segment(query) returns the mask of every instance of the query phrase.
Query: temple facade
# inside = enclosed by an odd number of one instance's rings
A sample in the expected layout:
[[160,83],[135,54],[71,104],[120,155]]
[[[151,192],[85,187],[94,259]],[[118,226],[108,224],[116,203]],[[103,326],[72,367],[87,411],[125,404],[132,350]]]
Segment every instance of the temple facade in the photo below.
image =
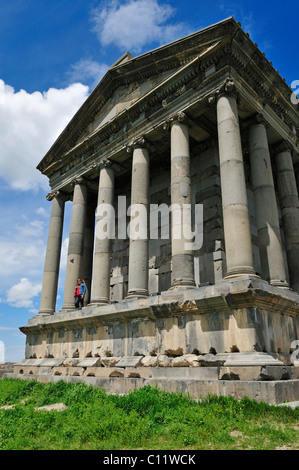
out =
[[[128,52],[112,66],[39,164],[37,169],[48,177],[51,191],[47,198],[52,206],[39,313],[20,328],[27,337],[25,359],[15,366],[15,374],[69,379],[74,378],[92,380],[109,391],[130,390],[149,382],[198,395],[206,393],[237,393],[242,384],[248,395],[257,395],[256,389],[246,388],[244,383],[255,383],[260,395],[274,402],[278,400],[277,389],[287,377],[288,387],[283,399],[299,398],[297,357],[296,350],[299,337],[299,204],[297,183],[299,163],[299,109],[291,100],[292,90],[237,22],[229,18],[189,36],[134,58]],[[63,306],[56,312],[56,301],[65,203],[72,204]],[[79,311],[74,309],[74,290],[78,278],[84,278],[87,288],[84,307]]]

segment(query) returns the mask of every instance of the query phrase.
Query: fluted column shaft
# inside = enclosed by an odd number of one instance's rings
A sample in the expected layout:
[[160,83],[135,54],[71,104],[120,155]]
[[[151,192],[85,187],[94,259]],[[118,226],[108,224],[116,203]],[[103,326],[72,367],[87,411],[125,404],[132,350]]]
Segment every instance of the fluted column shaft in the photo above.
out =
[[87,199],[87,188],[82,179],[80,179],[75,181],[74,185],[72,209],[69,238],[69,242],[66,271],[64,295],[64,300],[62,310],[70,310],[74,308],[74,291],[77,284],[77,279],[82,276],[82,268],[84,245],[84,236],[86,219]]
[[171,287],[195,287],[194,274],[194,256],[193,251],[187,248],[187,244],[190,244],[190,239],[186,239],[186,234],[191,233],[191,213],[186,218],[186,211],[191,211],[191,189],[190,166],[189,131],[185,115],[178,115],[171,124],[171,195],[172,217],[172,278]]
[[50,220],[46,253],[43,278],[41,298],[39,314],[43,315],[52,314],[55,312],[60,263],[61,249],[63,228],[65,201],[65,197],[60,193],[58,192],[53,195],[49,195],[48,199],[52,201],[51,215]]
[[290,285],[295,291],[299,292],[299,214],[299,202],[298,193],[292,159],[291,149],[286,145],[276,149],[276,164],[280,205],[283,223],[283,227],[285,239],[286,251],[289,271]]
[[145,144],[137,144],[133,147],[132,168],[131,193],[131,209],[129,234],[130,238],[129,251],[128,286],[128,292],[127,297],[143,297],[148,296],[148,255],[149,251],[148,228],[149,196],[149,151]]
[[[96,219],[95,244],[94,248],[93,271],[91,297],[91,304],[104,304],[110,302],[110,260],[111,240],[112,234],[111,229],[114,222],[114,170],[112,166],[108,164],[105,164],[100,171],[98,195],[98,202]],[[101,220],[105,220],[105,233],[103,233]]]
[[219,148],[220,170],[223,211],[223,216],[227,271],[226,277],[232,276],[255,275],[253,264],[253,260],[250,227],[244,168],[236,98],[233,94],[225,93],[219,95],[217,102],[217,116]]
[[273,178],[271,160],[268,145],[267,135],[265,126],[263,122],[255,122],[249,128],[249,145],[252,179],[254,194],[257,231],[261,262],[262,278],[274,285],[285,287],[287,286],[285,269],[282,248],[279,221],[277,204]]

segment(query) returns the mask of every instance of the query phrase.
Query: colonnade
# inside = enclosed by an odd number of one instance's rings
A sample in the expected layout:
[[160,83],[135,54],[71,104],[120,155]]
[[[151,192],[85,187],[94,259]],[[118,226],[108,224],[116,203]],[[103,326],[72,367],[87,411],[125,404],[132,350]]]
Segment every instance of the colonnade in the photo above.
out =
[[[218,94],[216,103],[221,189],[223,212],[223,222],[227,269],[226,279],[245,276],[257,276],[254,268],[250,224],[237,101],[234,91],[229,89]],[[249,125],[248,133],[252,186],[254,194],[258,240],[261,262],[261,278],[274,285],[284,288],[288,288],[279,223],[279,215],[265,122],[257,116]],[[287,146],[276,148],[275,157],[279,199],[282,216],[290,282],[290,287],[299,292],[299,270],[297,263],[299,252],[299,201],[292,160],[291,149]],[[74,181],[71,222],[63,304],[62,310],[72,310],[74,306],[73,294],[77,279],[81,276],[86,236],[87,204],[87,185],[83,177]],[[170,121],[170,182],[171,204],[179,208],[191,202],[190,156],[188,123],[184,114],[180,113]],[[51,195],[52,207],[39,315],[53,314],[55,310],[65,197],[60,191]],[[143,226],[148,231],[150,156],[151,151],[145,139],[141,138],[135,141],[132,147],[131,205],[138,204],[145,209],[138,214]],[[96,305],[110,303],[110,261],[111,239],[95,237],[90,303]],[[137,240],[130,236],[128,275],[128,299],[148,296],[148,261],[149,237]],[[184,237],[174,237],[176,227],[172,226],[172,276],[171,289],[195,287],[193,253],[187,250]],[[114,197],[114,168],[111,162],[107,161],[99,165],[98,203],[113,207]],[[136,214],[131,213],[131,222]]]

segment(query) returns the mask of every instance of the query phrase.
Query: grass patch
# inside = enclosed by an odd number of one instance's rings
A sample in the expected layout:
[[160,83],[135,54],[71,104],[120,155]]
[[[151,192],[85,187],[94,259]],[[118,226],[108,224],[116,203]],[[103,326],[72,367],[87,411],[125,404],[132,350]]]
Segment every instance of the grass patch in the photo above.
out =
[[[179,450],[217,449],[221,450],[248,449],[256,450],[284,448],[295,450],[299,448],[299,408],[277,407],[243,398],[240,402],[230,397],[220,397],[212,396],[197,402],[184,395],[165,392],[149,386],[144,387],[125,396],[109,395],[98,388],[81,383],[73,384],[62,382],[43,384],[38,382],[15,379],[1,379],[0,384],[0,406],[16,404],[13,409],[0,409],[0,450],[110,450],[123,449]],[[35,408],[55,403],[63,403],[68,407],[63,411],[37,411]]]

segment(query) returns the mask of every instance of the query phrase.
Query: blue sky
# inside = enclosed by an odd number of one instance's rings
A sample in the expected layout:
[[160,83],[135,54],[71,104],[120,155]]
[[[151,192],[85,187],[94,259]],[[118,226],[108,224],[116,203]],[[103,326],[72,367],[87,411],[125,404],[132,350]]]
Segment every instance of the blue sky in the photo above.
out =
[[[298,5],[293,0],[286,3],[275,1],[218,1],[186,0],[182,1],[152,0],[12,0],[0,0],[0,224],[1,283],[0,292],[0,341],[5,344],[5,361],[18,361],[24,357],[25,337],[18,329],[38,312],[51,204],[45,198],[50,189],[47,180],[36,170],[36,166],[109,67],[128,50],[135,56],[193,32],[230,16],[241,22],[242,27],[258,45],[289,85],[299,79],[298,60]],[[71,206],[68,202],[66,209],[57,309],[62,307],[65,267]]]

